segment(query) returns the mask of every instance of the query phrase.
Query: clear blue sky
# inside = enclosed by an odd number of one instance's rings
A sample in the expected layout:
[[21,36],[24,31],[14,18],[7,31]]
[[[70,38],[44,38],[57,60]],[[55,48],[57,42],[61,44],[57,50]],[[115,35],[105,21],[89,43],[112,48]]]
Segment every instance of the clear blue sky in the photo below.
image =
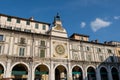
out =
[[34,19],[39,21],[51,23],[53,22],[54,15],[55,16],[58,11],[60,15],[63,23],[64,28],[67,30],[69,36],[73,33],[77,33],[89,35],[90,36],[90,40],[94,40],[97,39],[101,41],[99,42],[110,41],[120,41],[120,0],[0,0],[0,13],[5,14],[11,15],[12,16],[16,16],[24,18],[28,18],[32,16],[34,16]]

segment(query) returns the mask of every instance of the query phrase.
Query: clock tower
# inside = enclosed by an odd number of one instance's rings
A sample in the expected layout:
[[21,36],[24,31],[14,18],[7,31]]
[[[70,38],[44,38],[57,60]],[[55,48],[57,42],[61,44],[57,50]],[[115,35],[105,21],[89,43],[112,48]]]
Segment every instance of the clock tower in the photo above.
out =
[[62,27],[62,22],[60,17],[58,13],[57,14],[54,18],[53,25],[53,26],[50,31],[51,39],[51,49],[52,47],[51,51],[52,55],[51,56],[55,58],[68,58],[68,40],[67,33],[63,26]]

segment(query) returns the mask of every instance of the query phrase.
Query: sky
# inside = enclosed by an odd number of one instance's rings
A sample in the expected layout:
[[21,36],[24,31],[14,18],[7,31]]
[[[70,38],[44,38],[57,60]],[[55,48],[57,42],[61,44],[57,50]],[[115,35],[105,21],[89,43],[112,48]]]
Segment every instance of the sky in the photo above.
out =
[[[73,35],[71,34],[76,33],[88,35],[90,36],[90,40],[99,40],[99,42],[110,41],[120,41],[120,0],[0,0],[0,13],[23,18],[27,18],[34,17],[35,20],[43,22],[52,23],[54,19],[54,15],[55,17],[58,12],[60,16],[62,21],[63,26],[66,30],[68,34],[68,36]],[[52,28],[52,25],[51,26]]]

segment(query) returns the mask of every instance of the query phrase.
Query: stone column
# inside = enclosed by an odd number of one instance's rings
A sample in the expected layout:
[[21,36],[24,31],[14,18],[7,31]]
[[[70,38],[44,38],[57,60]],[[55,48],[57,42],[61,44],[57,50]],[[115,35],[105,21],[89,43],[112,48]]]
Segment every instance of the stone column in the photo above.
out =
[[33,76],[34,77],[32,66],[32,63],[30,61],[29,66],[30,70],[28,70],[28,80],[34,80]]
[[108,68],[108,72],[107,70],[108,74],[108,80],[114,80],[112,78],[111,69],[109,65]]
[[12,70],[10,72],[11,66],[11,61],[9,59],[6,64],[7,64],[6,70],[5,73],[5,78],[10,78],[12,75],[11,76]]
[[97,66],[96,71],[96,80],[101,80],[100,70]]
[[34,65],[32,62],[31,69],[31,80],[34,80],[35,76],[35,74],[34,71],[35,73],[34,69],[33,65]]
[[88,80],[87,76],[86,67],[83,63],[84,67],[83,65],[83,80]]
[[34,80],[35,77],[33,68],[32,67],[31,74],[31,78],[32,76],[31,80]]
[[55,80],[55,71],[53,66],[53,62],[52,60],[50,66],[50,70],[51,78],[48,80]]
[[70,62],[68,62],[68,69],[67,76],[67,80],[72,80],[72,70]]

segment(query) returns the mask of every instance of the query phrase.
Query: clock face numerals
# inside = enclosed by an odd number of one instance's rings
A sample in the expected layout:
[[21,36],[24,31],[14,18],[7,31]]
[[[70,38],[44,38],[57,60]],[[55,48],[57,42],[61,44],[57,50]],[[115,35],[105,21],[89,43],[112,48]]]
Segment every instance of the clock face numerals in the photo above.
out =
[[63,45],[57,45],[55,49],[58,54],[61,55],[65,53],[65,49]]

